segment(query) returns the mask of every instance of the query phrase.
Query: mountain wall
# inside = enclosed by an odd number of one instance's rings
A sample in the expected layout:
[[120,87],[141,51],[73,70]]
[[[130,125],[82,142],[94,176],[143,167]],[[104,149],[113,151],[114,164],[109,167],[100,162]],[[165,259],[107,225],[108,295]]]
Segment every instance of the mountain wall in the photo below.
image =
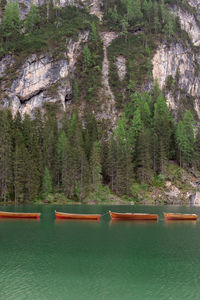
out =
[[[62,53],[62,59],[54,59],[50,50],[48,53],[32,54],[25,58],[23,63],[17,64],[15,55],[7,55],[0,59],[0,75],[1,82],[0,86],[1,102],[1,107],[10,107],[14,115],[18,110],[22,114],[26,113],[33,114],[35,109],[42,106],[45,102],[57,102],[64,110],[69,109],[70,103],[73,103],[73,80],[77,61],[85,44],[87,44],[89,36],[89,31],[78,31],[76,39],[68,39],[64,44],[64,50]],[[152,56],[152,79],[157,80],[165,95],[169,106],[177,118],[178,113],[184,106],[192,109],[198,120],[200,117],[200,25],[198,19],[200,12],[199,4],[197,0],[188,0],[188,4],[189,10],[180,6],[174,5],[169,6],[169,10],[179,17],[181,27],[187,34],[189,38],[170,43],[166,41],[158,42],[155,50]],[[120,40],[120,32],[106,31],[100,28],[100,34],[103,49],[101,86],[96,99],[100,104],[97,114],[100,118],[104,118],[112,120],[112,124],[116,123],[119,112],[116,108],[115,101],[115,95],[109,82],[110,73],[111,71],[107,53],[107,49],[115,38]],[[67,5],[82,8],[86,7],[92,15],[96,15],[100,23],[104,22],[103,15],[103,7],[106,4],[101,0],[84,0],[78,1],[65,0],[57,1],[53,0],[54,5],[62,7]],[[122,82],[128,71],[126,58],[119,52],[115,59],[115,64],[118,71],[118,80]],[[20,14],[21,19],[24,19],[30,9],[31,0],[19,0]],[[45,0],[34,0],[33,3],[39,7],[47,4]],[[148,91],[150,85],[148,81]]]

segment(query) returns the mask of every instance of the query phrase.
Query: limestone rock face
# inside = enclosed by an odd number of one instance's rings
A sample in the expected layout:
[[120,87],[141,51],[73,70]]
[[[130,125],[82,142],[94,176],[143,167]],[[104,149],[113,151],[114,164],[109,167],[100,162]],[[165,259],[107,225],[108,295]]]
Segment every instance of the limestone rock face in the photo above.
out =
[[[10,107],[14,115],[19,110],[22,114],[27,113],[32,114],[37,107],[41,107],[44,102],[59,102],[65,110],[65,101],[71,100],[72,94],[72,87],[71,82],[76,62],[80,52],[82,43],[87,41],[89,34],[88,30],[83,33],[79,33],[77,41],[69,40],[66,46],[66,51],[63,55],[63,59],[56,60],[50,55],[43,54],[38,57],[34,54],[29,57],[18,71],[17,78],[14,79],[10,87],[5,87],[3,80],[0,87],[4,94],[4,106]],[[12,63],[12,57],[8,56],[0,60],[0,76],[3,77],[5,73],[8,64]]]
[[125,77],[126,73],[126,61],[125,57],[124,57],[120,55],[120,57],[119,55],[116,59],[116,63],[115,63],[117,67],[118,75],[121,82]]
[[175,14],[179,16],[181,27],[181,28],[187,32],[190,37],[192,41],[195,46],[200,46],[200,28],[195,19],[194,16],[187,12],[185,12],[179,8],[175,7],[174,10]]
[[[17,67],[16,78],[11,77],[9,87],[5,80],[7,69],[11,67],[15,68],[15,58],[9,55],[0,60],[0,81],[1,107],[11,107],[14,115],[18,109],[23,115],[25,112],[32,113],[36,107],[41,107],[44,102],[59,102],[65,110],[67,102],[69,104],[73,95],[72,80],[77,58],[81,50],[82,44],[87,41],[89,33],[79,33],[77,41],[69,40],[66,45],[66,51],[61,53],[62,59],[56,59],[50,54],[43,54],[39,56],[33,55],[27,58],[21,67]],[[171,7],[173,13],[179,16],[182,29],[186,31],[190,37],[193,45],[180,42],[173,43],[169,47],[165,42],[159,45],[152,60],[153,70],[153,78],[158,80],[160,87],[164,90],[168,105],[175,113],[178,109],[180,100],[183,94],[190,97],[189,101],[193,101],[193,105],[200,120],[200,29],[197,17],[200,16],[200,4],[199,0],[187,0],[190,6],[195,8],[195,14],[186,11],[177,6]],[[99,93],[99,100],[101,104],[101,118],[112,120],[113,125],[116,121],[118,112],[115,107],[115,98],[113,93],[109,84],[109,74],[110,70],[107,49],[114,39],[118,37],[119,33],[111,32],[101,32],[101,38],[103,43],[104,57],[102,65],[102,88]],[[77,7],[87,7],[91,14],[96,15],[101,21],[103,16],[102,13],[103,0],[53,0],[54,5],[58,5],[62,7],[69,5],[73,5]],[[39,7],[50,2],[47,0],[13,0],[19,3],[21,19],[24,19],[30,8],[32,2]],[[116,64],[119,78],[121,81],[125,78],[126,72],[126,58],[119,54],[116,57]],[[177,80],[176,84],[179,90],[175,95],[174,91],[170,91],[165,89],[170,75],[173,80]],[[148,84],[148,91],[151,91],[152,82],[144,83],[145,88]]]
[[[176,93],[176,97],[174,92],[165,91],[165,95],[167,99],[168,106],[176,112],[178,108],[180,98],[183,93],[185,97],[189,96],[191,101],[191,95],[193,98],[193,105],[198,117],[200,118],[200,74],[199,70],[200,58],[200,52],[198,47],[200,46],[200,27],[198,22],[197,24],[197,17],[188,12],[182,10],[180,7],[174,6],[172,9],[174,14],[178,16],[180,20],[181,28],[187,32],[191,40],[192,44],[196,47],[195,51],[189,44],[184,46],[181,41],[171,45],[168,47],[165,43],[160,45],[157,50],[156,54],[154,56],[152,61],[153,65],[153,78],[158,80],[160,86],[163,90],[166,86],[167,80],[170,75],[174,80],[178,78],[178,82],[176,82],[176,87],[183,92],[181,93]],[[189,5],[196,8],[196,14],[200,14],[200,4],[198,0],[188,0]]]
[[0,63],[0,79],[1,79],[9,66],[11,67],[14,63],[15,62],[14,58],[10,55],[6,55],[8,56],[3,57]]
[[102,65],[102,86],[103,86],[100,92],[100,99],[103,99],[102,107],[101,107],[103,114],[101,112],[101,118],[112,120],[111,121],[114,126],[116,123],[117,114],[115,106],[115,100],[114,95],[110,87],[109,82],[109,62],[108,58],[107,51],[108,46],[112,43],[112,41],[118,37],[118,33],[114,32],[102,32],[101,34],[101,38],[103,42],[104,57]]
[[194,7],[197,13],[199,17],[200,15],[200,4],[199,0],[188,0],[189,5],[193,7],[193,9]]
[[190,203],[194,206],[200,206],[200,192],[198,191],[193,195],[192,199],[192,203]]
[[[85,7],[85,6],[89,7],[90,11],[90,13],[96,15],[99,19],[103,19],[102,18],[101,6],[103,5],[102,0],[58,0],[60,1],[53,0],[54,5],[62,7],[72,5],[78,7]],[[50,1],[48,0],[17,0],[19,4],[20,12],[20,16],[23,20],[29,11],[32,3],[37,6],[41,6],[48,3]]]
[[[153,77],[158,80],[159,84],[162,89],[165,87],[169,75],[173,78],[177,77],[178,82],[177,83],[178,87],[186,94],[190,95],[194,97],[194,104],[197,114],[199,114],[200,98],[200,77],[198,73],[196,73],[196,65],[200,62],[200,58],[199,54],[194,54],[190,47],[186,48],[180,43],[176,43],[169,46],[165,44],[161,44],[158,48],[156,53],[152,60],[153,66]],[[175,100],[173,96],[169,93],[166,94],[168,104],[171,109],[176,109],[178,104],[177,99]]]

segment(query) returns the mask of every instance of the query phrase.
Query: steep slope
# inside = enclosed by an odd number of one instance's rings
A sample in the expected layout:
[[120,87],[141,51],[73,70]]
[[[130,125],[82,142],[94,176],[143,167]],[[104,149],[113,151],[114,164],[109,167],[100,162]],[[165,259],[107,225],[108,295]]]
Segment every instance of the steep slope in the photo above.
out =
[[[143,35],[146,29],[138,28],[128,29],[130,50],[124,49],[124,38],[119,38],[111,45],[112,37],[106,46],[106,36],[110,36],[110,26],[105,16],[108,10],[105,3],[99,0],[88,0],[74,1],[68,0],[47,2],[43,0],[37,0],[32,3],[42,8],[41,12],[45,12],[48,20],[52,4],[58,7],[73,6],[88,9],[90,13],[97,16],[99,20],[103,20],[103,28],[99,27],[104,47],[104,59],[98,63],[102,71],[102,91],[97,92],[95,102],[100,100],[104,97],[107,104],[103,103],[98,108],[94,108],[98,116],[108,118],[105,113],[105,109],[112,120],[116,120],[119,110],[128,97],[127,86],[130,80],[135,81],[137,89],[145,89],[149,90],[152,82],[151,71],[152,69],[153,80],[157,79],[165,94],[169,107],[173,110],[176,117],[179,115],[179,111],[189,108],[193,110],[198,118],[200,117],[199,80],[199,73],[200,53],[199,49],[200,39],[200,30],[198,18],[199,10],[198,1],[188,1],[187,6],[173,4],[173,1],[169,2],[168,9],[178,16],[182,30],[182,39],[171,41],[163,37],[160,43],[156,40],[161,37],[155,35],[154,41],[148,41],[151,53],[152,67],[147,54],[143,52],[143,59],[140,58],[140,50],[138,45],[143,43]],[[22,114],[27,113],[33,114],[35,108],[41,107],[44,102],[58,102],[65,111],[67,102],[73,104],[73,83],[77,59],[81,52],[83,45],[87,43],[91,26],[85,26],[86,31],[77,32],[76,38],[68,38],[62,45],[63,51],[58,50],[63,59],[55,58],[50,48],[47,53],[40,51],[39,55],[32,54],[28,56],[21,55],[20,64],[18,63],[20,54],[4,56],[0,62],[1,88],[1,106],[11,108],[14,114],[19,110]],[[19,0],[20,18],[24,20],[31,7],[31,0]],[[127,67],[121,67],[127,70],[127,75],[122,78],[118,74],[120,57],[125,62]],[[115,37],[124,35],[120,26],[116,25],[117,31]],[[135,68],[139,64],[137,74],[130,68]],[[141,39],[134,38],[134,34],[141,35]],[[135,57],[131,58],[133,50],[136,51]],[[106,95],[101,94],[104,89]],[[111,61],[110,67],[107,58]],[[110,50],[106,50],[110,44]],[[118,81],[118,88],[115,87]],[[107,33],[104,28],[108,29]]]
[[[200,164],[200,133],[198,129],[200,118],[200,7],[197,0],[156,0],[152,1],[128,0],[34,0],[19,0],[19,6],[14,2],[2,1],[0,7],[0,107],[10,109],[15,119],[11,117],[9,110],[0,110],[1,117],[0,152],[7,163],[0,159],[0,167],[4,170],[0,176],[0,198],[5,199],[12,197],[32,200],[42,192],[42,182],[44,175],[44,167],[49,169],[54,191],[82,201],[88,197],[98,198],[111,192],[119,196],[133,197],[139,201],[154,203],[178,203],[199,202],[198,183]],[[23,172],[27,174],[28,181],[20,177]],[[26,153],[25,165],[20,153]]]

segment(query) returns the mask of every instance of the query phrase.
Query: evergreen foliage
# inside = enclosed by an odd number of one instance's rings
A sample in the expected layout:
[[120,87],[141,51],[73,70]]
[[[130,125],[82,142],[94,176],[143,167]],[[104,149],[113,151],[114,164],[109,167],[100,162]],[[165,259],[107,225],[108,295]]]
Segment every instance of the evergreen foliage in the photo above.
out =
[[19,16],[19,9],[18,2],[14,2],[13,0],[9,0],[5,8],[5,12],[3,16],[2,23],[0,29],[1,35],[6,44],[10,41],[12,40],[17,41],[15,40],[19,37],[21,28],[21,22]]
[[8,110],[0,110],[0,165],[1,169],[0,180],[0,199],[5,202],[11,199],[17,202],[32,201],[42,194],[44,199],[49,201],[49,193],[63,193],[67,199],[83,202],[91,194],[96,199],[100,192],[104,193],[103,185],[107,185],[116,195],[135,195],[134,188],[141,184],[145,185],[156,184],[158,178],[164,178],[171,154],[176,150],[177,163],[182,167],[186,168],[194,166],[200,167],[200,137],[199,129],[194,136],[194,120],[190,111],[186,111],[183,117],[175,127],[165,100],[155,83],[152,95],[137,93],[132,95],[131,100],[126,106],[122,115],[119,119],[116,127],[109,138],[101,126],[97,126],[97,122],[92,112],[85,112],[83,125],[76,111],[73,112],[70,119],[64,114],[59,126],[56,117],[56,108],[49,106],[44,117],[38,110],[33,120],[26,114],[22,120],[19,113],[13,118]]
[[[59,49],[61,49],[66,42],[66,37],[72,37],[77,38],[77,32],[83,30],[87,30],[91,29],[90,24],[91,23],[95,24],[96,18],[88,14],[86,10],[80,9],[70,6],[60,9],[54,5],[52,1],[47,1],[47,5],[44,5],[38,8],[32,3],[31,8],[24,21],[22,22],[19,17],[19,9],[18,2],[13,0],[9,0],[5,8],[5,12],[3,16],[2,23],[0,26],[0,57],[1,57],[8,53],[28,55],[31,53],[40,52],[51,48],[57,53]],[[93,24],[92,26],[93,30],[93,34],[95,34],[95,29]]]
[[27,16],[26,15],[25,24],[25,29],[26,33],[32,33],[39,28],[39,26],[41,22],[41,20],[38,8],[35,5],[31,4],[31,7],[29,12]]
[[45,196],[52,192],[52,187],[51,178],[48,168],[46,167],[45,169],[43,181],[43,184],[42,189],[43,187],[43,192],[45,195]]

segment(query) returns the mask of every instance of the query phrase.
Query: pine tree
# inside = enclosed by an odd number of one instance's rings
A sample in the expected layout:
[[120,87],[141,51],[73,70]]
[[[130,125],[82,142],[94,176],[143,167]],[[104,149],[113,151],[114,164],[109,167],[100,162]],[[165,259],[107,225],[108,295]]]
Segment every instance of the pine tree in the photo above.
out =
[[119,19],[119,15],[117,10],[117,6],[115,4],[113,10],[111,10],[111,16],[112,20],[115,24],[118,23]]
[[117,193],[122,195],[123,194],[129,194],[131,184],[133,176],[132,154],[132,150],[128,132],[127,129],[127,120],[123,114],[122,116],[118,121],[118,125],[115,130],[113,136],[110,141],[109,145],[108,160],[108,171],[111,181],[111,189]]
[[26,17],[24,24],[25,24],[25,30],[28,34],[28,32],[32,33],[39,28],[40,21],[40,17],[39,12],[37,6],[36,6],[32,4],[31,3],[31,7],[29,12]]
[[174,17],[170,14],[169,14],[167,19],[166,22],[165,27],[164,25],[163,32],[165,33],[168,38],[168,39],[172,39],[171,38],[174,34],[175,21]]
[[92,151],[93,143],[98,140],[98,131],[96,118],[94,116],[91,112],[86,112],[84,117],[85,119],[85,128],[83,131],[84,149],[85,152],[89,161],[90,158],[91,152]]
[[21,28],[21,22],[19,16],[19,9],[18,2],[14,2],[11,0],[9,0],[5,8],[5,13],[4,13],[1,26],[2,36],[5,40],[6,42],[10,40],[15,40],[19,37]]
[[152,139],[152,135],[150,129],[147,129],[143,128],[139,136],[137,158],[137,171],[140,182],[145,183],[150,183],[152,179],[153,175],[152,164],[152,145],[151,141]]
[[190,111],[189,110],[184,114],[183,121],[179,121],[176,132],[176,137],[178,148],[178,154],[180,166],[191,166],[194,154],[194,127],[193,129],[194,124],[194,120],[192,115]]
[[15,134],[15,144],[14,157],[13,176],[14,176],[13,181],[14,189],[15,203],[19,202],[24,201],[25,197],[24,191],[25,179],[25,171],[27,171],[25,168],[25,160],[27,153],[24,143],[23,135],[19,129],[16,129]]
[[[169,111],[166,103],[163,97],[158,97],[156,104],[155,102],[154,115],[154,121],[153,119],[154,126],[154,130],[155,142],[154,146],[156,146],[158,152],[156,154],[154,149],[154,155],[156,155],[159,157],[155,158],[154,156],[154,161],[156,160],[158,161],[157,172],[161,172],[164,176],[166,169],[167,159],[169,155],[169,148],[171,136],[171,127],[172,119],[169,113]],[[155,165],[154,168],[155,170]]]
[[52,192],[52,186],[50,173],[48,168],[46,166],[45,169],[43,180],[43,184],[42,189],[45,196],[49,195],[48,194]]
[[85,198],[89,190],[90,182],[90,173],[89,164],[84,150],[84,146],[82,130],[82,126],[78,118],[78,114],[73,114],[69,126],[68,133],[68,137],[66,145],[64,152],[63,163],[62,171],[63,171],[62,177],[62,181],[63,189],[67,196],[67,197],[72,198],[74,197],[76,200],[81,201]]
[[6,201],[9,196],[10,190],[11,192],[12,176],[12,136],[11,125],[9,121],[9,112],[0,110],[0,171],[0,196],[1,200]]
[[57,171],[56,169],[58,176],[58,186],[62,186],[62,169],[63,165],[64,153],[67,141],[67,138],[65,133],[62,129],[59,135],[58,140],[56,147],[57,161]]
[[86,46],[88,45],[84,46],[83,51],[83,62],[86,70],[92,66],[92,57],[91,52],[88,46]]
[[100,147],[98,142],[96,140],[93,144],[92,150],[91,154],[90,165],[92,176],[92,184],[94,191],[96,191],[97,192],[99,185],[103,184],[102,183],[102,173],[101,158]]
[[195,156],[195,163],[198,168],[200,168],[200,132],[199,127],[197,133],[198,134],[196,134],[194,146]]
[[185,153],[187,150],[187,139],[185,130],[184,125],[182,121],[179,121],[178,126],[177,124],[176,134],[176,138],[178,149],[178,156],[180,167],[182,167],[185,159]]
[[127,18],[129,22],[132,22],[134,20],[135,14],[133,3],[133,1],[131,0],[126,0],[127,17]]
[[34,127],[34,123],[30,118],[30,116],[26,115],[25,116],[22,125],[22,131],[23,137],[26,153],[24,164],[25,164],[24,179],[24,189],[25,197],[26,201],[30,201],[34,199],[39,193],[40,186],[41,184],[40,183],[42,179],[43,165],[42,160],[42,155],[37,134],[36,128]]
[[54,110],[54,107],[51,107],[45,116],[45,121],[43,131],[43,158],[44,164],[49,170],[52,179],[52,183],[53,187],[56,184],[57,180],[57,175],[55,171],[56,167],[56,158],[55,160],[56,154],[56,145],[58,137],[58,125],[56,115],[56,110]]
[[160,7],[161,14],[161,18],[163,23],[166,21],[167,17],[167,11],[165,5],[164,0],[161,0]]
[[161,28],[161,24],[159,18],[159,7],[157,2],[154,2],[153,6],[154,12],[154,27],[155,33],[158,33],[159,32]]
[[135,112],[134,113],[133,118],[131,122],[130,132],[132,136],[132,139],[135,140],[137,139],[143,127],[143,123],[141,117],[141,112],[140,108],[136,108]]
[[121,27],[121,31],[120,33],[121,37],[125,37],[125,41],[127,42],[128,33],[128,29],[129,25],[126,18],[122,18],[120,23]]
[[146,1],[148,0],[144,0],[142,4],[142,10],[144,14],[144,16],[147,20],[149,16],[149,2]]
[[108,152],[108,173],[110,180],[110,187],[112,191],[116,191],[116,178],[117,160],[117,145],[113,135],[112,136],[109,141]]
[[96,26],[94,22],[92,22],[91,27],[91,38],[92,42],[96,45],[97,44],[98,36],[97,30]]
[[87,194],[89,190],[90,180],[90,172],[89,165],[84,149],[83,145],[82,126],[79,125],[81,124],[77,124],[75,132],[74,140],[74,144],[75,148],[74,149],[75,169],[75,172],[76,188],[79,184],[79,191],[78,195],[76,192],[76,196],[78,200],[82,201]]
[[128,21],[132,22],[133,20],[137,22],[142,20],[143,15],[141,9],[141,4],[140,0],[125,0]]

